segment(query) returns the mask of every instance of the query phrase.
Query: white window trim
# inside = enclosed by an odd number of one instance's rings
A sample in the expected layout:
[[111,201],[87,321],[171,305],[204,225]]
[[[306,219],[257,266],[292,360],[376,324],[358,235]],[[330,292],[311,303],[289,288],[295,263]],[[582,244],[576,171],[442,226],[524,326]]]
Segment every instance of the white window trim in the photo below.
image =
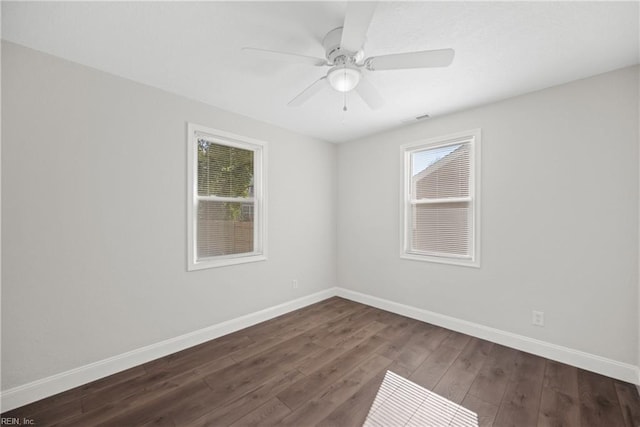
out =
[[[254,262],[267,260],[267,232],[266,227],[267,221],[266,184],[267,142],[195,124],[188,122],[187,127],[188,136],[187,141],[188,148],[187,163],[187,270],[191,271]],[[256,250],[250,253],[246,253],[214,257],[196,260],[197,212],[197,141],[199,137],[230,146],[254,151],[254,213],[254,240]]]
[[[480,222],[481,210],[481,129],[474,129],[468,131],[460,132],[443,136],[416,141],[401,145],[400,150],[401,160],[400,201],[401,205],[400,214],[400,258],[405,259],[480,268],[481,228]],[[444,256],[435,256],[410,252],[410,232],[409,228],[411,211],[410,207],[411,203],[410,197],[411,179],[411,153],[419,149],[430,149],[453,144],[457,142],[471,142],[471,157],[470,188],[473,192],[473,213],[472,217],[473,231],[471,237],[472,241],[471,245],[472,253],[471,258],[458,257],[454,255]]]

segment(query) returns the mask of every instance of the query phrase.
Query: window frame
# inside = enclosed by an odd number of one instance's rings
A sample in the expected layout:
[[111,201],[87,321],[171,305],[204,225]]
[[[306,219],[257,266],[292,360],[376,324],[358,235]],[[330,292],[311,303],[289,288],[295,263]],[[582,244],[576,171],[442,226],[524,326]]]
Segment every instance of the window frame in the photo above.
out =
[[[415,141],[401,145],[400,150],[401,154],[400,225],[400,258],[404,259],[462,266],[480,268],[481,229],[480,225],[481,199],[481,128]],[[471,214],[470,250],[471,254],[470,258],[465,258],[455,255],[444,255],[422,254],[411,250],[412,234],[412,211],[411,207],[413,202],[411,192],[412,154],[419,151],[453,145],[462,143],[470,143],[470,158],[469,191]]]
[[[266,166],[267,142],[192,123],[187,123],[187,199],[187,270],[192,271],[262,261],[267,259],[267,246],[266,221],[267,217],[266,200]],[[198,140],[203,138],[217,144],[253,151],[254,155],[253,198],[254,222],[254,251],[248,252],[197,259],[197,232],[198,198],[198,157],[197,153],[198,145]]]

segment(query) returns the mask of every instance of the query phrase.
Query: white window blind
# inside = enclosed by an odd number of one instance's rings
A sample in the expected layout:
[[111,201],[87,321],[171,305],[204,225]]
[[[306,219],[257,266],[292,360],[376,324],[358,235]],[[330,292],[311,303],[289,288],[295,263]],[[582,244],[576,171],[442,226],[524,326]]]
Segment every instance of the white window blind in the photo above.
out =
[[189,269],[200,269],[260,260],[264,259],[264,224],[263,157],[264,143],[229,134],[195,125],[189,125],[189,187],[191,195],[189,214]]
[[477,158],[477,146],[479,142],[479,130],[461,135],[451,136],[409,145],[403,147],[404,161],[404,190],[403,203],[404,207],[403,256],[415,259],[473,265],[477,264],[478,235],[477,224],[477,187],[479,180]]

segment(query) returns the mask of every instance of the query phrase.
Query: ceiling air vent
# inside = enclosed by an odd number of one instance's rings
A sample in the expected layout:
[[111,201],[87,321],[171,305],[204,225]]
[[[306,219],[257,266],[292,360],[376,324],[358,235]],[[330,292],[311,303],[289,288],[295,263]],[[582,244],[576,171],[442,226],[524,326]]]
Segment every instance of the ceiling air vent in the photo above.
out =
[[402,119],[402,123],[412,123],[418,121],[426,120],[426,119],[430,118],[430,115],[428,114],[422,114],[424,115],[416,116],[416,117],[403,120]]

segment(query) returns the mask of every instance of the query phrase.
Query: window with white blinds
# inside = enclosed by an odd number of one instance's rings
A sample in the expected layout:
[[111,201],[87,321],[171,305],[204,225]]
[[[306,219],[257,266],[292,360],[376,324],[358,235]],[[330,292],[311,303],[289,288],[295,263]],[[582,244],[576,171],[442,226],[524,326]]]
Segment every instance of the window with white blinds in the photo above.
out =
[[264,183],[264,154],[266,143],[193,124],[189,124],[188,129],[189,154],[188,159],[188,177],[190,198],[188,208],[189,263],[188,270],[194,270],[257,261],[266,259],[264,234],[265,218]]
[[402,146],[403,162],[403,239],[401,256],[405,258],[473,266],[479,266],[479,243],[480,129],[406,145]]

